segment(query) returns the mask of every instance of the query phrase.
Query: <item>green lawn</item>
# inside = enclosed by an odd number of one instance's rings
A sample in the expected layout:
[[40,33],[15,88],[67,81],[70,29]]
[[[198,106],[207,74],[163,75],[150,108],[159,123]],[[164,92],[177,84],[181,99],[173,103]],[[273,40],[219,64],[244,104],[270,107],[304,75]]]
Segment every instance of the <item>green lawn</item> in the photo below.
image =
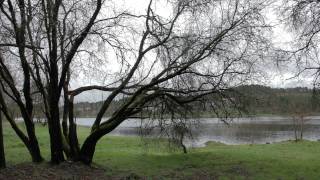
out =
[[[163,177],[163,179],[172,178],[184,178],[186,177],[203,179],[207,177],[217,177],[220,179],[320,179],[320,143],[305,141],[296,143],[294,142],[286,142],[274,144],[256,145],[226,145],[218,143],[210,143],[206,148],[200,148],[190,149],[188,154],[183,154],[180,150],[167,148],[166,141],[158,141],[150,144],[150,140],[142,139],[138,137],[126,137],[106,136],[100,141],[95,154],[94,163],[105,168],[107,175],[114,176],[127,176],[131,174],[146,177]],[[30,161],[28,153],[24,146],[7,124],[4,124],[5,129],[4,134],[7,161],[9,165]],[[49,144],[47,128],[40,125],[36,127],[43,156],[49,161]],[[88,128],[78,127],[80,142],[82,142],[84,138],[89,132]]]

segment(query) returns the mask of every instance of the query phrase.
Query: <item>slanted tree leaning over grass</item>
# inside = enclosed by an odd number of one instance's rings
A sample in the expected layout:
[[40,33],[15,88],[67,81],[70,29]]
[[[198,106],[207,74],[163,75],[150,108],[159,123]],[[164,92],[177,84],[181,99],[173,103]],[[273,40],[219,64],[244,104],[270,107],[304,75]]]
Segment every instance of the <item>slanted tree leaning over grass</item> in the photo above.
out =
[[[33,94],[41,94],[44,114],[48,121],[51,149],[51,163],[59,163],[64,161],[64,153],[71,159],[91,164],[96,145],[103,136],[109,133],[131,116],[148,111],[151,119],[165,119],[164,114],[170,114],[170,120],[187,119],[189,111],[196,110],[189,104],[202,103],[219,113],[219,107],[238,106],[237,99],[231,96],[233,87],[244,83],[252,79],[257,70],[256,65],[269,49],[266,31],[269,27],[265,24],[261,11],[269,4],[265,1],[230,0],[226,1],[206,0],[177,0],[149,1],[144,14],[134,14],[125,10],[113,9],[114,5],[110,2],[100,0],[92,1],[63,1],[41,0],[37,1],[5,0],[0,8],[0,48],[4,52],[0,64],[1,87],[4,93],[14,101],[19,107],[28,132],[28,137],[18,128],[8,113],[9,109],[5,108],[5,114],[15,131],[25,143],[35,162],[42,159],[34,131],[33,114]],[[90,133],[81,146],[78,142],[73,112],[73,102],[77,95],[89,90],[97,90],[109,92],[96,117]],[[97,70],[90,73],[105,73],[105,83],[79,87],[69,90],[71,81],[76,77],[71,76],[76,69],[84,70],[88,64],[95,64]],[[107,119],[103,121],[104,114],[110,107],[111,102],[121,96],[126,98],[123,104]],[[60,122],[59,103],[63,93],[63,100],[62,131]],[[158,7],[162,4],[166,4],[166,13],[161,13]],[[32,91],[31,82],[35,82],[37,89]],[[13,81],[17,75],[23,82]],[[106,69],[113,70],[108,74]],[[0,102],[5,107],[5,101]]]

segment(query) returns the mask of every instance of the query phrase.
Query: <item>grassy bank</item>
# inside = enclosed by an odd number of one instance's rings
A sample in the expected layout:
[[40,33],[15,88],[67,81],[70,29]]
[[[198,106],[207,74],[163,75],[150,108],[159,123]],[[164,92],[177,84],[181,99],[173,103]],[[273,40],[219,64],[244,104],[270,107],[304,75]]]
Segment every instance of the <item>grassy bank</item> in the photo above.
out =
[[[304,141],[299,143],[287,142],[274,144],[256,145],[227,145],[216,143],[210,143],[206,148],[200,148],[190,149],[188,154],[184,154],[180,151],[167,148],[164,142],[150,143],[137,137],[118,137],[106,136],[100,142],[97,148],[94,160],[95,164],[106,169],[106,175],[117,177],[125,177],[133,174],[142,177],[186,178],[185,177],[202,179],[215,177],[221,179],[318,179],[320,176],[320,143]],[[9,165],[16,164],[31,160],[24,146],[7,124],[5,124],[5,146],[7,160]],[[43,156],[48,160],[49,158],[49,144],[47,128],[40,125],[36,128]],[[81,127],[78,130],[81,143],[89,131],[89,129]]]

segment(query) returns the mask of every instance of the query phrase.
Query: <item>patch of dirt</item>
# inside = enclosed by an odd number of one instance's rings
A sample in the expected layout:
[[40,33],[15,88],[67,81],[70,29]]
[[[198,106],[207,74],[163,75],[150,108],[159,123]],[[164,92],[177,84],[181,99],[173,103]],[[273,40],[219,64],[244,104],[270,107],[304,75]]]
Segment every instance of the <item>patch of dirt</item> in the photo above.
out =
[[164,174],[150,178],[146,177],[140,176],[132,172],[119,172],[112,175],[107,174],[113,170],[109,169],[104,169],[100,167],[94,165],[90,167],[78,162],[64,162],[58,165],[52,165],[48,163],[35,164],[33,163],[24,163],[8,167],[4,169],[0,170],[0,180],[142,180],[153,179],[158,180],[162,179],[193,180],[216,180],[220,178],[209,171],[201,170],[197,170],[192,174],[187,175],[181,172],[191,169],[186,168],[178,170],[168,174]]
[[89,167],[81,163],[65,162],[58,165],[53,166],[48,163],[35,164],[31,163],[27,163],[19,164],[14,166],[10,166],[0,171],[0,179],[3,180],[48,180],[46,179],[53,180],[79,180],[114,179],[105,175],[105,170],[101,168],[95,167]]

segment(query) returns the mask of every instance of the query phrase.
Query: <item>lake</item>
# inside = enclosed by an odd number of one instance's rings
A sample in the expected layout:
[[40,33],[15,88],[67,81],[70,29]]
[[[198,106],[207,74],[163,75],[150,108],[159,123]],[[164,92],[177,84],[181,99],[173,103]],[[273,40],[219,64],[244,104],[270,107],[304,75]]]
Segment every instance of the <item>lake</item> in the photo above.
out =
[[[227,144],[261,144],[292,140],[294,139],[294,129],[293,120],[289,117],[254,117],[250,118],[236,118],[230,121],[229,126],[217,118],[199,118],[200,123],[192,130],[195,135],[192,140],[185,140],[185,144],[190,147],[200,147],[205,146],[206,142],[211,141],[221,142]],[[320,139],[320,116],[312,116],[306,117],[306,121],[303,127],[304,129],[303,135],[304,139],[315,141]],[[137,119],[129,119],[125,121],[110,134],[114,135],[135,136],[139,135],[140,130],[141,120]],[[84,126],[90,126],[93,124],[94,118],[76,118],[76,124]]]

